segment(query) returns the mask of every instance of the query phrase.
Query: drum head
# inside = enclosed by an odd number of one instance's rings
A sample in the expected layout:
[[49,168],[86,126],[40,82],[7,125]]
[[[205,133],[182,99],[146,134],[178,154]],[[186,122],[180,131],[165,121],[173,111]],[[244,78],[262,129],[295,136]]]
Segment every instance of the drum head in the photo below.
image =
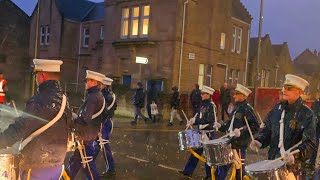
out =
[[229,138],[218,138],[220,139],[216,139],[208,141],[203,144],[207,144],[205,145],[209,144],[227,144],[231,141],[230,140]]
[[262,173],[270,171],[274,171],[280,169],[283,165],[284,167],[284,162],[280,160],[272,162],[274,160],[266,160],[258,162],[257,162],[246,166],[245,169],[247,172],[255,173],[254,172],[258,173]]

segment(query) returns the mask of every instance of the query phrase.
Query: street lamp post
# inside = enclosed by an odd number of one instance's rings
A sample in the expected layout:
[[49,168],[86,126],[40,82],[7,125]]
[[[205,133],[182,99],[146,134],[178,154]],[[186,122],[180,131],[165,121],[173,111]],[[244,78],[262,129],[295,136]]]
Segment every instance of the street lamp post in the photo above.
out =
[[262,28],[263,12],[264,0],[261,0],[260,5],[260,9],[259,24],[258,41],[257,57],[256,70],[256,77],[254,85],[254,92],[255,90],[254,99],[254,106],[256,109],[257,101],[257,90],[259,85],[260,79],[260,74],[259,65],[260,61],[261,45]]

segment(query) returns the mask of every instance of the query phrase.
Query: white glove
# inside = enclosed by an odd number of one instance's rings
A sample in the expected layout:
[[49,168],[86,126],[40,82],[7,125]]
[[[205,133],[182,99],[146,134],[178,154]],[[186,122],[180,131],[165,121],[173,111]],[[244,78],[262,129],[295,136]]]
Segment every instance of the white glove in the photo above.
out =
[[78,118],[78,115],[76,113],[72,112],[72,120],[74,120]]
[[260,125],[260,129],[262,129],[266,127],[264,123],[261,123]]
[[249,145],[251,150],[255,150],[254,151],[257,149],[261,148],[262,145],[259,141],[255,140],[253,141],[251,141],[250,145]]
[[235,137],[240,137],[241,133],[240,129],[236,128],[233,130],[233,132]]
[[283,160],[285,164],[289,165],[293,165],[295,163],[295,159],[293,155],[291,154],[285,154],[284,159],[285,160]]
[[190,119],[189,122],[192,126],[195,122],[195,117],[194,117]]
[[221,124],[217,122],[214,122],[214,126],[212,127],[219,129],[221,126]]

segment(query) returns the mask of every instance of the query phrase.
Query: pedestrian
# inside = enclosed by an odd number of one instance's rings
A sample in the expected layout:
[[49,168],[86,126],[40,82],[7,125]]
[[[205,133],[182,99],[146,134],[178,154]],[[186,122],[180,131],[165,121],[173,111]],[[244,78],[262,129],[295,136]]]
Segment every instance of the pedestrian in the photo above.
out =
[[201,92],[199,88],[199,85],[197,84],[195,84],[195,88],[191,93],[190,98],[191,106],[192,104],[193,116],[195,115],[195,114],[200,112],[201,102]]
[[[211,97],[214,91],[215,90],[207,86],[203,86],[201,92],[201,97],[202,101],[201,105],[201,109],[199,113],[196,117],[190,119],[189,124],[188,122],[187,126],[193,125],[197,125],[203,136],[202,135],[202,140],[203,142],[214,139],[214,134],[213,129],[214,131],[215,113],[215,106],[213,102]],[[188,177],[191,177],[196,167],[198,162],[198,158],[191,154],[187,163],[183,171],[177,171],[180,173]],[[211,168],[205,163],[206,176],[204,179],[208,180],[210,179],[211,180]],[[201,156],[203,152],[203,148],[199,148],[199,149],[194,150],[195,153]]]
[[[243,179],[244,174],[245,176],[244,162],[246,158],[246,151],[248,146],[251,139],[249,131],[249,127],[253,135],[258,131],[259,127],[258,123],[257,118],[254,113],[254,109],[252,107],[247,101],[247,99],[251,92],[251,90],[240,84],[236,84],[235,92],[233,96],[234,100],[235,110],[231,114],[231,119],[221,124],[217,122],[215,126],[219,128],[219,131],[225,132],[228,131],[231,135],[231,148],[235,150],[234,152],[235,156],[240,158],[234,160],[239,163],[236,166],[236,179],[239,180]],[[230,168],[232,164],[228,164],[230,165],[218,166],[216,172],[216,176],[218,180],[223,180],[225,179]],[[247,122],[250,125],[247,128]],[[243,130],[240,129],[243,128]]]
[[[316,99],[312,104],[311,108],[313,111],[317,119],[316,134],[316,148],[319,148],[320,129],[320,90],[318,90],[316,94]],[[320,178],[320,169],[317,168],[320,168],[320,162],[318,162],[316,173],[317,178]],[[317,155],[317,152],[315,152],[313,157],[311,161],[312,165],[313,166],[314,166]]]
[[177,112],[179,108],[180,102],[180,97],[178,89],[175,85],[172,89],[173,93],[171,97],[171,103],[170,101],[171,110],[170,117],[170,121],[168,125],[168,126],[172,126],[173,124],[173,119],[176,118],[179,120],[179,124],[182,125],[183,123],[183,121],[180,116],[178,112]]
[[[312,158],[315,150],[316,126],[316,118],[311,109],[304,104],[300,96],[304,93],[305,88],[310,84],[307,81],[300,77],[290,74],[286,74],[283,90],[283,98],[285,101],[276,105],[268,114],[265,121],[265,127],[259,131],[257,138],[250,143],[250,148],[254,149],[259,148],[265,148],[269,147],[268,154],[268,159],[272,160],[282,156],[284,162],[287,166],[288,171],[298,179],[305,177],[305,170],[303,166],[307,160]],[[294,155],[290,153],[298,149],[300,152]]]
[[8,89],[8,83],[6,79],[4,79],[4,76],[2,71],[0,71],[0,104],[5,104],[7,101],[8,105],[11,101],[11,99],[8,93],[9,92]]
[[[68,128],[71,123],[71,111],[68,104],[66,96],[64,95],[59,82],[60,76],[60,67],[63,62],[59,60],[54,60],[34,59],[34,71],[38,88],[38,92],[26,102],[26,106],[25,113],[31,115],[24,115],[15,119],[14,123],[9,125],[9,127],[0,134],[0,145],[2,149],[13,145],[12,150],[18,153],[21,139],[23,139],[21,146],[20,163],[19,168],[21,180],[33,179],[33,180],[56,179],[60,178],[64,169],[64,160],[66,155],[68,135]],[[6,164],[0,164],[4,166]]]
[[221,110],[221,115],[222,121],[226,120],[224,119],[226,113],[228,117],[230,117],[228,112],[228,108],[231,101],[231,99],[230,90],[227,82],[226,81],[220,89],[220,101],[222,109]]
[[153,103],[158,104],[158,97],[159,95],[158,90],[156,86],[156,82],[155,81],[151,81],[151,87],[149,91],[147,93],[147,112],[150,120],[154,123],[156,122],[156,115],[154,114],[152,114],[151,109],[151,104]]
[[220,97],[221,95],[219,90],[215,90],[212,96],[212,100],[215,104],[217,108],[218,109],[220,105]]
[[116,172],[115,169],[115,165],[114,158],[113,158],[110,146],[110,136],[112,132],[113,128],[113,124],[112,117],[114,116],[114,112],[116,109],[117,105],[116,101],[116,97],[112,90],[111,86],[113,81],[111,78],[105,77],[100,85],[100,88],[106,102],[107,113],[105,122],[102,123],[100,133],[98,137],[98,140],[95,141],[95,147],[94,158],[95,160],[98,155],[100,151],[102,151],[104,160],[106,165],[106,169],[105,170],[100,176],[106,178],[110,177],[115,176]]
[[100,131],[101,125],[106,119],[106,103],[103,95],[100,90],[99,85],[105,77],[104,75],[93,71],[87,70],[86,73],[86,90],[87,96],[79,111],[78,117],[74,120],[75,132],[77,139],[77,148],[71,156],[69,160],[69,164],[67,170],[69,176],[71,180],[74,180],[80,169],[85,173],[87,180],[99,180],[100,176],[96,167],[95,161],[93,161],[94,151],[95,150],[93,142],[96,140],[98,135]]
[[145,102],[145,94],[143,90],[143,84],[140,82],[137,83],[137,88],[134,96],[133,97],[133,104],[135,112],[134,120],[130,122],[132,123],[130,124],[136,125],[139,116],[144,119],[145,122],[147,122],[148,118],[147,118],[142,114],[141,110],[144,106]]

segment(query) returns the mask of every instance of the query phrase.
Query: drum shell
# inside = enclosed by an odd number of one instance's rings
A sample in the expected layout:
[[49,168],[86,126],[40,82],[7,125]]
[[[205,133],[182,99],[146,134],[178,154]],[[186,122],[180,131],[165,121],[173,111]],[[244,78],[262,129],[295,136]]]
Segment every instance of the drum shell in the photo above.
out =
[[181,151],[188,150],[191,148],[193,149],[197,149],[202,147],[201,141],[200,140],[201,136],[199,132],[199,131],[191,129],[184,131],[178,133],[179,145],[179,147]]
[[229,164],[233,163],[233,152],[231,146],[230,139],[227,139],[227,138],[222,142],[218,143],[214,143],[213,144],[214,140],[209,141],[203,144],[204,152],[205,156],[207,160],[207,164],[210,166],[217,165],[215,166],[220,166]]
[[[284,165],[284,163],[282,166],[278,167],[271,168],[268,170],[260,170],[258,171],[248,170],[247,165],[245,169],[245,170],[248,176],[253,180],[289,180],[287,175],[287,171]],[[253,165],[255,164],[250,164]]]
[[18,155],[6,154],[0,154],[0,180],[17,180],[19,176],[19,157]]

